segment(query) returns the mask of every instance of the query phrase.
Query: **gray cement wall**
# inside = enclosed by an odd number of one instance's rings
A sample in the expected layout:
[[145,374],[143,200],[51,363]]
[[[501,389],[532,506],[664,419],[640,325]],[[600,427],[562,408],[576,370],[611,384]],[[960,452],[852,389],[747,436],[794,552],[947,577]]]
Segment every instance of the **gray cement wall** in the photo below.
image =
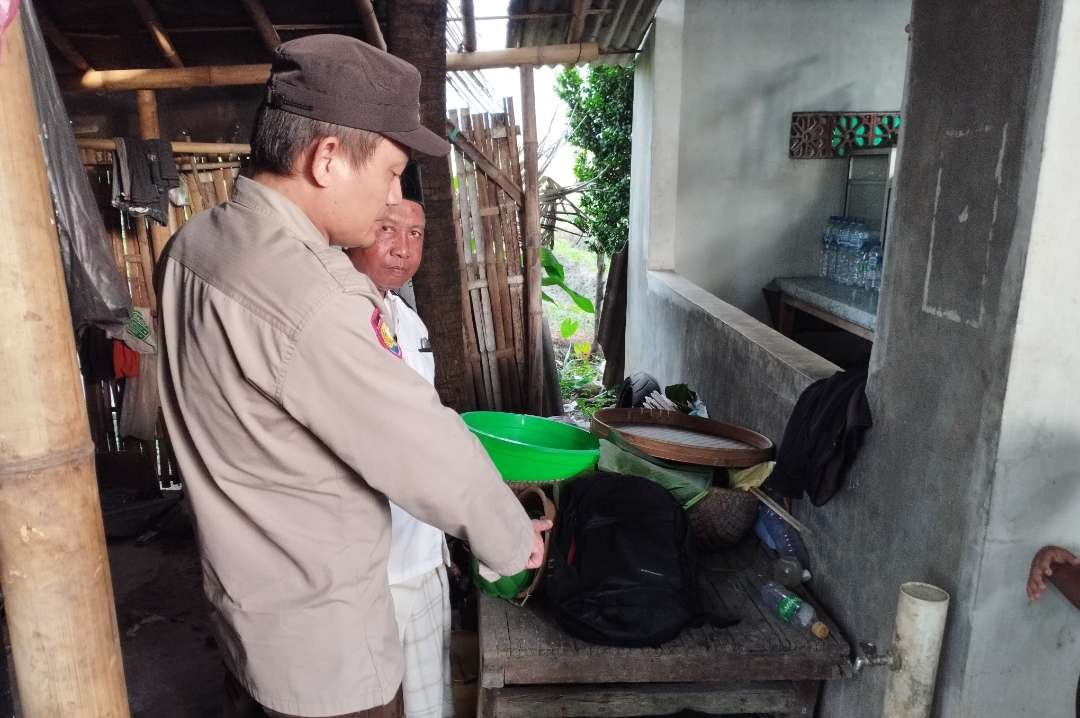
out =
[[767,316],[760,289],[774,277],[818,273],[820,231],[829,215],[841,213],[847,164],[844,160],[789,161],[787,142],[791,112],[811,110],[897,111],[902,99],[910,3],[902,0],[818,0],[809,3],[786,0],[686,0],[678,184],[679,230],[675,269],[728,302],[762,319]]
[[[1080,65],[1080,2],[1048,3],[1039,32],[1036,83],[1031,89],[1016,231],[1009,263],[1024,265],[988,515],[976,580],[971,643],[964,677],[968,695],[964,716],[992,715],[1003,709],[1016,716],[1074,716],[1073,690],[1080,665],[1080,615],[1054,590],[1033,606],[1019,590],[1032,554],[1045,543],[1064,545],[1080,556],[1080,392],[1076,387],[1080,362],[1080,334],[1072,314],[1080,305],[1080,245],[1073,234],[1080,223],[1080,205],[1077,201],[1080,172],[1074,152],[1070,152],[1071,134],[1080,122],[1080,87],[1074,74]],[[1018,250],[1026,242],[1026,255]]]
[[[1080,343],[1070,310],[1080,305],[1075,273],[1080,256],[1067,228],[1078,226],[1076,157],[1043,155],[1043,147],[1070,148],[1069,132],[1079,122],[1076,82],[1066,79],[1077,64],[1080,7],[1058,0],[1039,4],[986,0],[957,4],[915,0],[905,110],[906,120],[868,391],[876,423],[842,493],[824,508],[799,507],[814,530],[815,586],[850,638],[889,644],[898,584],[911,579],[939,584],[954,596],[933,715],[949,717],[1070,716],[1080,656],[1077,616],[1056,595],[1026,607],[1022,587],[1031,555],[1043,542],[1077,543],[1080,520],[1080,411],[1074,398]],[[671,211],[671,186],[652,186],[648,178],[688,136],[684,122],[674,140],[659,130],[673,73],[687,71],[679,50],[690,4],[666,1],[641,63],[636,91],[627,368],[653,371],[662,382],[688,381],[703,393],[714,415],[751,426],[777,439],[801,388],[833,368],[663,265],[687,236],[685,213]],[[878,715],[886,674],[878,669],[825,688],[820,715],[844,718]],[[718,207],[701,220],[726,221]]]

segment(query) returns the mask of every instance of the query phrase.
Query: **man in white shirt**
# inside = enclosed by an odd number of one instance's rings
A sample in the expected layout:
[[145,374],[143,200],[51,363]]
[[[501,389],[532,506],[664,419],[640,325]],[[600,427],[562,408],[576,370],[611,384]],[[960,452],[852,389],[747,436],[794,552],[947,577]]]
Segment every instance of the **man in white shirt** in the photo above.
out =
[[[404,648],[405,673],[402,685],[406,718],[437,718],[452,714],[449,655],[450,611],[446,566],[446,542],[440,530],[415,518],[391,501],[392,530],[388,575],[400,637]],[[412,162],[401,176],[403,201],[397,205],[387,205],[372,228],[375,238],[371,247],[350,249],[349,254],[354,266],[369,277],[384,296],[398,333],[382,339],[411,368],[433,384],[436,369],[426,326],[414,310],[392,290],[398,290],[413,277],[421,261],[426,220],[420,190],[418,166]]]

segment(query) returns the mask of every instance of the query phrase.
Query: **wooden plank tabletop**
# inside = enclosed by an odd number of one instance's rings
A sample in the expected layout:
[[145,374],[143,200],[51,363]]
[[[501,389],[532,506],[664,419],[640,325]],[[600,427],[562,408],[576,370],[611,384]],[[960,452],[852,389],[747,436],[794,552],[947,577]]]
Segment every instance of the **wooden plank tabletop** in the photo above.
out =
[[479,601],[481,664],[481,687],[488,688],[516,685],[611,683],[653,683],[780,680],[805,681],[840,678],[850,675],[850,647],[816,599],[809,599],[832,632],[825,641],[768,613],[757,600],[758,590],[770,572],[771,562],[758,545],[748,546],[742,549],[702,556],[700,588],[705,611],[740,618],[738,625],[720,629],[712,626],[688,628],[677,638],[658,648],[624,648],[601,646],[580,641],[562,632],[546,608],[542,595],[533,597],[524,608],[482,595]]

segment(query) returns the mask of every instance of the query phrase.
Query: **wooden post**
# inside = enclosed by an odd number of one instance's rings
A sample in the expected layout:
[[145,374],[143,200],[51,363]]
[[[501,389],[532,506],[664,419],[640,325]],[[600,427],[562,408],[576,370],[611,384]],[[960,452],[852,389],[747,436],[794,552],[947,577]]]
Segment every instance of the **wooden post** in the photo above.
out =
[[[154,90],[136,90],[138,118],[138,126],[141,139],[156,139],[160,137],[160,131],[156,98]],[[149,221],[152,256],[154,264],[160,258],[166,244],[171,235],[167,227]],[[136,216],[132,219],[140,225],[145,222],[144,218]],[[147,280],[152,286],[152,271]],[[156,310],[156,300],[152,309]],[[151,289],[151,296],[154,296]]]
[[139,133],[141,139],[151,139],[159,137],[160,133],[156,97],[154,90],[137,90],[136,95]]
[[539,256],[539,200],[536,115],[533,66],[524,64],[520,69],[523,127],[524,167],[524,201],[523,226],[526,256],[525,266],[527,289],[527,352],[526,356],[528,384],[527,406],[530,413],[540,415],[543,409],[544,381],[542,333],[543,314],[541,302],[541,272]]
[[4,32],[0,71],[0,193],[0,325],[6,330],[0,353],[4,369],[0,377],[0,533],[0,579],[20,701],[25,716],[129,716],[112,590],[85,402],[75,358],[71,320],[40,139],[34,101],[21,26],[17,21]]
[[474,0],[461,0],[461,6],[460,6],[463,23],[463,50],[466,52],[475,52],[477,47],[476,40],[476,28],[475,21]]

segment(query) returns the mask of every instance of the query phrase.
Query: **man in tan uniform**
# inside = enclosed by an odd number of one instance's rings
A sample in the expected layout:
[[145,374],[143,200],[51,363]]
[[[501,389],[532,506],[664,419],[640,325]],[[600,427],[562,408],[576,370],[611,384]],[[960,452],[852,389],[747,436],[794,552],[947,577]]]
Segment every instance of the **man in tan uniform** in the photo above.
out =
[[194,217],[171,241],[159,273],[162,332],[160,384],[163,410],[194,512],[212,618],[233,687],[249,704],[227,702],[226,715],[317,716],[400,716],[402,657],[387,585],[390,516],[387,497],[424,522],[467,540],[480,560],[503,575],[540,563],[542,523],[531,522],[455,412],[441,406],[433,389],[394,353],[392,320],[375,285],[355,270],[340,248],[370,243],[369,227],[383,206],[400,202],[399,176],[407,162],[406,148],[431,154],[446,153],[447,143],[419,125],[419,74],[412,66],[351,38],[323,34],[292,41],[278,47],[252,141],[252,179],[238,178],[233,200]]

